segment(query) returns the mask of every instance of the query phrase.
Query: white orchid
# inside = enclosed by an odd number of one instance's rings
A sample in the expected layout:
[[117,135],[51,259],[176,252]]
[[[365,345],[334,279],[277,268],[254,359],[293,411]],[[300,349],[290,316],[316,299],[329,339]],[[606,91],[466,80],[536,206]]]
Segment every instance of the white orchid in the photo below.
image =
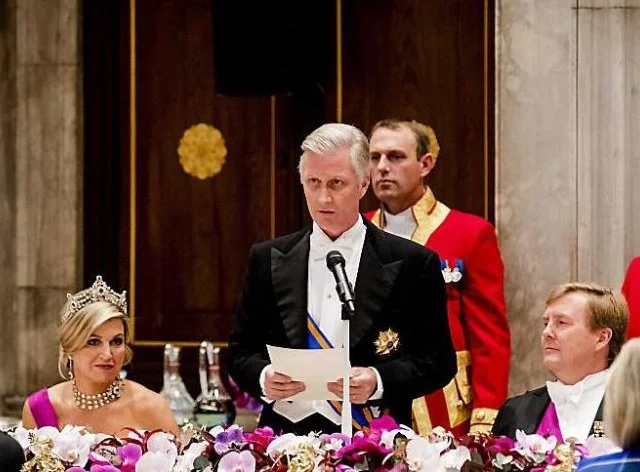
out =
[[177,447],[173,440],[174,436],[170,434],[162,432],[157,432],[150,436],[147,441],[147,451],[155,453],[159,453],[165,456],[172,466],[175,464],[178,454]]
[[450,450],[441,455],[440,461],[441,465],[447,470],[457,471],[461,470],[465,462],[471,459],[471,455],[470,451],[467,447],[463,446],[459,446],[458,448]]
[[275,459],[283,454],[291,454],[295,452],[301,444],[308,443],[309,441],[308,437],[302,436],[297,436],[292,433],[287,433],[274,439],[268,446],[266,451],[269,456]]
[[413,472],[446,472],[440,462],[440,453],[435,445],[430,443],[425,437],[418,437],[409,441],[406,447],[406,459],[409,470]]
[[399,425],[401,426],[397,429],[382,432],[380,444],[390,449],[393,448],[395,439],[398,434],[400,434],[409,440],[418,437],[418,434],[410,428],[404,425]]
[[190,472],[193,470],[194,464],[195,459],[202,455],[205,451],[207,447],[208,443],[206,442],[199,442],[191,444],[187,449],[186,448],[178,458],[172,472]]
[[528,435],[521,430],[516,430],[516,451],[538,462],[542,461],[546,455],[554,449],[557,443],[555,436],[550,436],[547,438],[537,434],[532,434]]
[[37,440],[39,438],[50,438],[53,444],[52,452],[61,459],[76,466],[83,466],[87,463],[91,447],[96,444],[96,435],[88,433],[87,429],[82,427],[67,425],[60,431],[54,427],[48,426],[35,430],[27,430],[21,427],[16,429],[14,436],[25,450],[29,450],[36,455],[42,452]]
[[31,436],[35,435],[36,431],[34,430],[29,430],[21,426],[18,426],[13,433],[9,434],[19,443],[23,450],[26,450],[31,444],[32,440]]
[[434,427],[429,436],[429,441],[437,447],[439,453],[441,453],[449,448],[453,440],[452,434],[440,426]]
[[156,451],[158,452],[147,452],[142,455],[137,463],[135,468],[136,472],[169,472],[172,470],[175,460],[162,452]]

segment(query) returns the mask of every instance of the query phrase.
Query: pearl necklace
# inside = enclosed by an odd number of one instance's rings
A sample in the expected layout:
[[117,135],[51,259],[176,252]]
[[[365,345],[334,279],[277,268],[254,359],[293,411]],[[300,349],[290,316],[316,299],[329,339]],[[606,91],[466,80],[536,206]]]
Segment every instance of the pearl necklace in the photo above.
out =
[[124,382],[120,379],[116,379],[108,386],[107,390],[101,393],[93,394],[86,394],[81,392],[78,388],[75,379],[73,382],[73,393],[76,406],[83,410],[92,410],[100,408],[119,399],[121,397],[124,386]]

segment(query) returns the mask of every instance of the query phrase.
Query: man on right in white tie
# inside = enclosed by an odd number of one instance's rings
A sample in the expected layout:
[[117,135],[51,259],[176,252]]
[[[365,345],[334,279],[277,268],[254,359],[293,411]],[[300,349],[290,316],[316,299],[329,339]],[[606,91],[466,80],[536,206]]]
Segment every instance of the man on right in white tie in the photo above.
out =
[[546,309],[542,316],[544,327],[541,337],[541,346],[544,366],[556,379],[539,388],[507,400],[498,413],[492,432],[497,435],[504,435],[515,439],[515,432],[519,429],[529,434],[555,435],[560,442],[571,437],[583,442],[590,435],[603,435],[602,404],[608,376],[608,368],[618,354],[625,339],[628,323],[628,307],[622,295],[605,287],[590,283],[567,283],[552,290],[547,300]]

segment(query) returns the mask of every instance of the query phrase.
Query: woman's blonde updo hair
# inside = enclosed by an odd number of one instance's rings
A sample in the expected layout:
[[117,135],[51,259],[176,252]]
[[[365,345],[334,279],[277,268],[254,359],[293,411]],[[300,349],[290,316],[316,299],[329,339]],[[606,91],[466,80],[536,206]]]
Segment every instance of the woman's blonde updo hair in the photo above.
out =
[[[129,333],[127,317],[121,308],[108,301],[97,301],[90,303],[69,316],[69,312],[72,308],[73,300],[69,299],[61,311],[60,315],[61,323],[58,330],[59,353],[58,368],[60,375],[65,379],[69,379],[69,357],[85,346],[89,338],[96,328],[110,319],[118,318],[122,320],[125,337],[125,353],[124,366],[132,360],[133,353],[129,345]],[[82,291],[73,296],[75,298],[89,292],[91,288]]]
[[606,434],[617,445],[627,450],[640,447],[640,338],[634,338],[625,343],[616,359],[611,366],[609,379],[604,398],[604,417]]

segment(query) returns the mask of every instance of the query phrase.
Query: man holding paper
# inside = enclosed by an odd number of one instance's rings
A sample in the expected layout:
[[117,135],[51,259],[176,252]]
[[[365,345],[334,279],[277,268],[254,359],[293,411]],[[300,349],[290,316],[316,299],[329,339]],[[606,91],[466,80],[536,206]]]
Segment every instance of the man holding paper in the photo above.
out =
[[[338,251],[344,257],[346,274],[355,291],[355,313],[350,323],[350,371],[349,384],[355,427],[365,426],[372,416],[388,413],[401,423],[410,424],[412,399],[444,387],[455,374],[456,362],[447,320],[445,288],[438,255],[422,246],[379,230],[359,215],[359,202],[369,186],[369,152],[367,137],[354,126],[333,123],[324,125],[312,132],[303,142],[299,168],[307,205],[313,221],[312,226],[296,233],[254,245],[250,251],[247,273],[237,312],[237,325],[229,343],[229,372],[241,388],[267,401],[259,423],[273,427],[276,432],[287,431],[303,434],[309,431],[340,431],[341,403],[327,400],[297,400],[305,390],[305,383],[276,371],[270,361],[267,345],[296,349],[321,349],[342,347],[341,303],[335,289],[335,280],[327,267],[326,256],[331,251]],[[342,399],[342,378],[327,383],[327,390]],[[310,378],[322,372],[321,366],[308,365]]]

